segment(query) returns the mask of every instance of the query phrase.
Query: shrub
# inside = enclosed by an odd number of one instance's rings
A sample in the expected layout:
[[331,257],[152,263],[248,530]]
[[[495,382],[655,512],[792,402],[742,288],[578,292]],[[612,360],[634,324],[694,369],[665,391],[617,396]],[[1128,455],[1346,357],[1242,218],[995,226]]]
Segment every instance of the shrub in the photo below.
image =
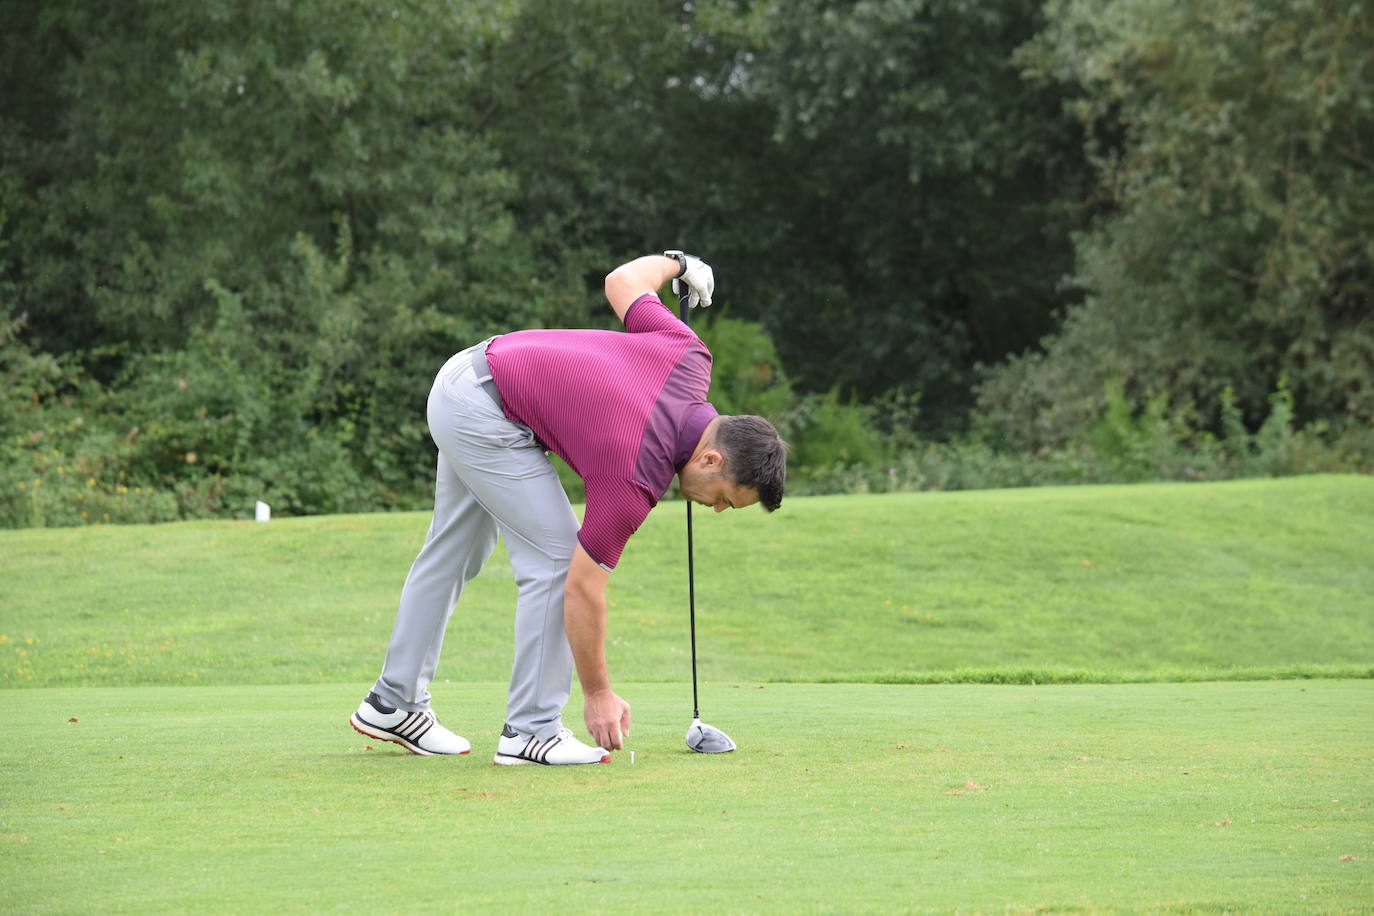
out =
[[833,389],[824,394],[803,396],[783,417],[779,429],[792,447],[791,462],[800,474],[823,476],[832,469],[852,466],[875,467],[882,464],[886,448],[873,424],[872,410],[863,406],[841,402],[837,390]]
[[0,439],[0,527],[28,527],[166,521],[180,517],[176,500],[171,490],[129,477],[128,464],[134,450],[130,441],[102,420],[109,394],[73,364],[46,354],[31,352],[20,337],[23,320],[0,313]]

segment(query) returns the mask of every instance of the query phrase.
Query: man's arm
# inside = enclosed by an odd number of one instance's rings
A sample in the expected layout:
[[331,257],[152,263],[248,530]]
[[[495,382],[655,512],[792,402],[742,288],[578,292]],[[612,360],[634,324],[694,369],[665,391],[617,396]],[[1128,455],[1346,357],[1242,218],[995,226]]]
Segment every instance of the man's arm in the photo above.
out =
[[605,656],[605,638],[607,622],[605,590],[610,574],[591,558],[580,544],[574,551],[564,589],[564,610],[565,630],[572,650],[584,696],[584,721],[594,741],[607,750],[621,749],[630,729],[631,719],[630,706],[612,691]]
[[659,255],[647,255],[621,265],[605,277],[605,296],[622,322],[631,305],[643,295],[657,292],[668,280],[678,276],[681,266],[675,258]]

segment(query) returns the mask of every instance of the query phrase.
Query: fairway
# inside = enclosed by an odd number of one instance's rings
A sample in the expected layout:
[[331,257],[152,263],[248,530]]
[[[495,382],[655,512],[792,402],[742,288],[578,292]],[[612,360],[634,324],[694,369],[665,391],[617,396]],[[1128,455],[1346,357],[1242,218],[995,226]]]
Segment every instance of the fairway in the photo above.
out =
[[559,770],[491,766],[503,684],[453,684],[436,695],[436,707],[473,726],[474,754],[461,758],[422,758],[354,736],[344,722],[357,690],[338,687],[42,690],[11,694],[0,720],[11,740],[0,753],[6,797],[0,909],[32,913],[107,912],[539,911],[614,912],[973,912],[1103,910],[1170,912],[1362,912],[1371,898],[1374,688],[1367,682],[1317,681],[1173,685],[1055,686],[710,685],[705,694],[713,717],[741,743],[735,754],[704,758],[682,745],[688,706],[681,686],[633,684],[636,762]]
[[4,4],[0,70],[0,916],[578,915],[1374,916],[1374,0],[723,0],[120,2],[37,0]]
[[[503,716],[513,583],[499,556],[473,583],[453,623],[434,690],[436,712],[475,746],[464,758],[421,758],[355,734],[346,722],[380,665],[400,583],[427,521],[418,514],[0,532],[0,729],[0,913],[456,912],[952,912],[1371,913],[1374,881],[1374,480],[1357,476],[1235,482],[790,499],[780,513],[705,513],[697,527],[698,632],[702,654],[702,715],[740,743],[735,754],[697,756],[682,741],[691,715],[681,505],[657,510],[613,578],[608,652],[621,694],[635,706],[632,738],[610,766],[555,769],[490,765]],[[580,729],[580,697],[574,693],[567,722]]]
[[[1374,478],[1347,476],[1233,482],[791,498],[780,512],[700,512],[695,527],[697,605],[703,676],[769,681],[945,682],[949,681],[1092,682],[1247,678],[1296,675],[1369,677],[1374,670]],[[0,531],[0,685],[23,687],[372,682],[386,646],[402,581],[429,524],[426,514],[410,513],[128,527]],[[618,679],[682,681],[689,674],[683,505],[675,500],[659,507],[630,542],[609,586],[608,661]],[[509,677],[513,576],[501,550],[468,587],[448,633],[439,679],[498,681]]]

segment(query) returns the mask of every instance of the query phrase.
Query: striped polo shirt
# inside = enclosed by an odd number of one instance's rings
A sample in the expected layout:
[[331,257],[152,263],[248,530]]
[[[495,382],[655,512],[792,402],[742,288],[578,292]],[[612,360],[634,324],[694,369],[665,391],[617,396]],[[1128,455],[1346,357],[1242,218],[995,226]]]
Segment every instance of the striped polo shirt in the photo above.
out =
[[514,332],[495,338],[487,348],[488,366],[509,418],[530,428],[546,448],[560,456],[584,480],[587,505],[578,537],[585,551],[605,569],[614,569],[627,542],[685,464],[717,411],[707,402],[712,356],[697,336],[652,293],[637,298],[625,315],[625,331],[539,329]]

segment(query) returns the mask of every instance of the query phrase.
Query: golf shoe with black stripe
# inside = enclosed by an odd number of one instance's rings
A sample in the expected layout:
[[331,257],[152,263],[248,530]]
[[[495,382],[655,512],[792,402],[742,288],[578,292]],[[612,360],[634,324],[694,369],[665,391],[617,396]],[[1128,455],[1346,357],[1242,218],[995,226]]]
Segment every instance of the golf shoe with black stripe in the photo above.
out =
[[380,740],[397,743],[416,755],[455,755],[470,753],[470,743],[464,738],[453,733],[439,723],[434,713],[428,710],[410,712],[387,706],[374,692],[369,694],[349,719],[351,726],[361,734]]
[[502,765],[540,764],[545,765],[570,765],[608,763],[612,760],[610,753],[599,747],[588,746],[575,738],[569,729],[563,728],[554,736],[542,740],[530,735],[523,735],[515,731],[507,724],[503,729],[494,763]]

